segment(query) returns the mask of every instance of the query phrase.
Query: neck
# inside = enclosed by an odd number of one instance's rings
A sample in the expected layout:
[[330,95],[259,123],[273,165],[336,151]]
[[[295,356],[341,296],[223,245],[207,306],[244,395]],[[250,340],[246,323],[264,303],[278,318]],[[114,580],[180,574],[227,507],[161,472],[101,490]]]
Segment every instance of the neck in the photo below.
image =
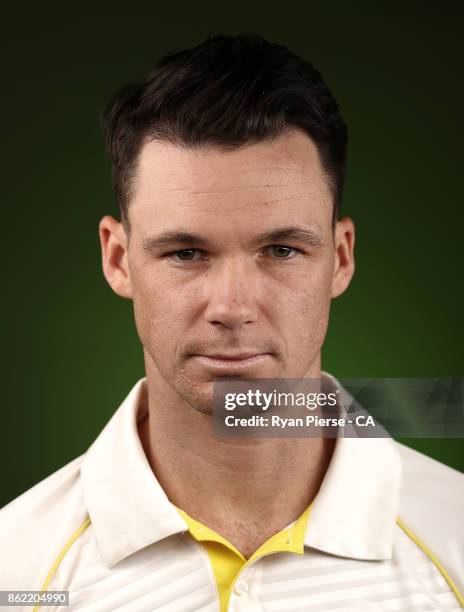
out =
[[[335,440],[326,438],[270,438],[238,439],[214,437],[212,415],[199,412],[170,395],[160,384],[161,376],[147,367],[148,403],[148,417],[140,425],[140,436],[148,460],[157,478],[171,502],[186,511],[189,515],[223,535],[245,554],[250,554],[269,537],[298,518],[316,495],[332,456]],[[307,377],[320,378],[320,367],[317,372],[311,372]]]

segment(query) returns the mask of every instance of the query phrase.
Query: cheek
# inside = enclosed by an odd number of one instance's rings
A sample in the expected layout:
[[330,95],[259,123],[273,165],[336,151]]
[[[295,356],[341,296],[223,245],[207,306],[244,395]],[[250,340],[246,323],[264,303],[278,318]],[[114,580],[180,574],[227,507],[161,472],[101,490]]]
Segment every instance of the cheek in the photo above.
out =
[[326,290],[314,292],[309,290],[305,290],[295,295],[295,304],[291,311],[295,322],[298,322],[298,326],[303,333],[314,333],[319,325],[323,325],[327,317],[330,304],[330,295]]
[[292,334],[300,343],[321,345],[327,329],[331,298],[331,280],[327,265],[313,270],[299,278],[298,282],[293,284],[292,289],[281,303],[280,315],[284,325],[287,329],[291,329]]
[[163,290],[160,286],[145,280],[137,279],[133,293],[133,302],[135,323],[139,337],[146,350],[151,354],[166,352],[169,346],[176,343],[176,337],[182,333],[182,304],[180,300],[172,297],[176,294]]

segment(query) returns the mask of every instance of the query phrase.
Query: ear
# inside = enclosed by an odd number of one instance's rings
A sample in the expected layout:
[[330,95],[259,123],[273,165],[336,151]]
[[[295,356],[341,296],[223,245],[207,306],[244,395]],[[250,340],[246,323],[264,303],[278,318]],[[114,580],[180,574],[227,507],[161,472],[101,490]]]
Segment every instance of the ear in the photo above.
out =
[[128,239],[125,231],[121,223],[116,220],[111,216],[107,215],[100,220],[99,227],[99,234],[102,253],[102,265],[104,275],[108,283],[115,293],[124,298],[132,298],[132,289],[128,264],[127,250],[128,248]]
[[337,222],[334,233],[335,251],[334,265],[332,285],[332,298],[337,297],[343,293],[349,286],[355,270],[354,252],[355,236],[355,229],[353,221],[350,218],[346,217]]

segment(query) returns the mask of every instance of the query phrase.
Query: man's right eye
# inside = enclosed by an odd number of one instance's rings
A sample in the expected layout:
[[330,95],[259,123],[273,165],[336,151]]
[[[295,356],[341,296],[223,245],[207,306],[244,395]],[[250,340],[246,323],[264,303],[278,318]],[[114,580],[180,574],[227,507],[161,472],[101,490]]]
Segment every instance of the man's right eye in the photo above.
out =
[[176,251],[167,254],[167,256],[175,261],[194,261],[200,258],[194,256],[198,254],[201,255],[202,252],[198,249],[185,249]]

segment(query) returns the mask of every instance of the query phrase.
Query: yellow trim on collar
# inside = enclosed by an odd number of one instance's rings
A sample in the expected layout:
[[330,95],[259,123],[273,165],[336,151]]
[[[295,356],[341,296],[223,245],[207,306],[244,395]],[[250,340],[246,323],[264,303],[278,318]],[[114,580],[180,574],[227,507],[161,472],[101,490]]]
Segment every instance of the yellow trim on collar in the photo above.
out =
[[189,527],[189,534],[196,540],[202,543],[208,554],[215,576],[222,612],[227,610],[231,591],[239,573],[257,559],[264,556],[279,552],[288,552],[303,555],[304,551],[304,540],[311,503],[297,520],[287,527],[269,538],[247,559],[225,538],[210,528],[189,516],[186,512],[176,507],[178,511]]

